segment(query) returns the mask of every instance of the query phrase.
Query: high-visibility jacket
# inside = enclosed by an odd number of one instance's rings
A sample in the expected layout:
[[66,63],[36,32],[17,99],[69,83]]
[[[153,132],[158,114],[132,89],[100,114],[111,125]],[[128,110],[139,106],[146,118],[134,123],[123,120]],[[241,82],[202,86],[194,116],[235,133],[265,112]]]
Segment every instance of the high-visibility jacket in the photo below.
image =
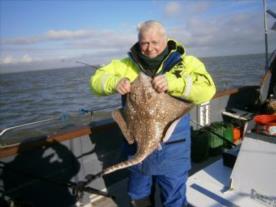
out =
[[[168,42],[169,54],[162,63],[157,71],[157,74],[162,73],[164,74],[168,82],[168,94],[191,101],[195,104],[199,104],[210,100],[214,95],[216,90],[215,85],[210,75],[206,70],[204,64],[197,58],[193,56],[189,56],[185,54],[184,47],[175,41],[169,40]],[[118,60],[112,60],[112,62],[96,70],[95,74],[91,76],[90,82],[91,90],[98,95],[110,95],[116,92],[116,86],[122,78],[128,78],[131,82],[135,80],[139,73],[143,68],[137,59],[135,59],[135,51],[132,47],[128,57]],[[164,70],[166,65],[170,65],[168,69]]]
[[[168,179],[162,182],[163,197],[165,201],[164,206],[168,207],[177,206],[181,206],[186,203],[185,190],[185,185],[187,177],[187,173],[191,166],[190,161],[190,147],[191,143],[190,120],[190,115],[186,114],[181,119],[176,126],[172,134],[167,142],[161,144],[161,149],[156,150],[151,154],[142,162],[134,166],[130,167],[130,182],[128,186],[128,193],[132,200],[144,198],[149,195],[151,188],[148,182],[143,179],[147,175],[155,175],[160,178],[164,178]],[[216,89],[213,81],[202,62],[195,57],[185,55],[185,51],[183,47],[173,40],[168,40],[169,55],[165,58],[157,71],[157,74],[164,74],[168,82],[168,94],[192,101],[196,105],[210,100],[215,93]],[[109,95],[115,93],[118,82],[123,78],[127,78],[131,81],[135,80],[140,71],[147,72],[136,57],[135,44],[129,53],[129,57],[119,60],[114,60],[109,64],[98,69],[91,78],[91,88],[93,92],[99,95]],[[136,144],[131,145],[126,145],[126,150],[129,157],[132,157],[136,150]]]

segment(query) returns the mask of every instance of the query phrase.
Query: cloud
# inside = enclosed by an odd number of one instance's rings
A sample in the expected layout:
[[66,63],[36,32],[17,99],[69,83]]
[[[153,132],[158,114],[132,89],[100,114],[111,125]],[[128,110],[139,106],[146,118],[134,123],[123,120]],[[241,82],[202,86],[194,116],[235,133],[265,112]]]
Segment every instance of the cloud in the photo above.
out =
[[15,57],[11,55],[3,56],[5,57],[0,57],[0,64],[6,65],[11,64],[25,63],[29,63],[33,62],[33,58],[30,55],[26,54],[21,57],[15,58]]
[[[82,60],[79,56],[90,56],[84,61],[89,62],[91,61],[94,64],[101,64],[111,58],[118,57],[122,57],[127,54],[128,50],[137,39],[136,31],[134,27],[131,29],[124,29],[124,32],[120,31],[113,31],[104,29],[102,30],[83,30],[49,30],[48,32],[35,36],[29,36],[2,40],[5,44],[1,44],[2,53],[0,57],[0,64],[4,65],[27,64],[31,63],[37,67],[49,67],[45,64],[50,61],[54,62],[58,65],[65,65],[61,63],[61,59],[66,60],[66,62],[74,64],[75,63],[69,60]],[[37,65],[38,61],[42,66]],[[55,59],[58,61],[53,61]]]
[[[115,51],[120,52],[124,51],[126,53],[132,45],[137,39],[136,30],[133,27],[133,31],[124,30],[124,32],[121,31],[101,30],[50,30],[46,33],[40,34],[42,35],[21,37],[6,39],[2,40],[1,43],[2,57],[5,56],[5,58],[1,58],[3,64],[7,64],[15,62],[9,55],[12,54],[18,59],[27,62],[35,61],[40,58],[45,60],[63,55],[68,56],[78,55],[85,52],[90,53],[102,51]],[[26,56],[27,53],[30,56]]]
[[94,31],[88,30],[77,30],[73,31],[67,30],[51,30],[47,32],[46,39],[49,40],[62,40],[75,39],[86,38],[92,36],[94,36],[96,33]]
[[83,39],[94,37],[99,37],[108,35],[109,33],[108,31],[104,31],[84,30],[49,30],[49,31],[43,34],[35,36],[20,37],[3,39],[1,42],[4,45],[29,45],[41,43],[49,41],[62,41],[78,39]]
[[[262,14],[251,11],[235,11],[231,15],[222,12],[212,16],[205,15],[211,13],[211,8],[206,5],[205,10],[201,15],[193,15],[188,18],[183,17],[182,23],[179,24],[168,29],[168,35],[184,43],[186,47],[187,51],[199,56],[240,54],[257,53],[263,52],[264,44],[264,38]],[[271,47],[275,47],[276,39],[276,35],[269,35]]]
[[210,1],[197,1],[196,3],[187,1],[171,1],[167,3],[164,8],[164,13],[166,17],[175,17],[181,15],[186,18],[193,18],[193,16],[197,16],[206,11],[208,11],[208,9],[210,9],[212,2]]
[[188,10],[192,13],[194,13],[198,14],[202,13],[206,11],[210,8],[212,2],[210,1],[200,1],[195,4],[192,4],[188,6]]
[[119,32],[104,30],[95,31],[93,30],[50,30],[45,34],[38,36],[20,37],[1,40],[2,46],[10,46],[31,45],[38,45],[46,42],[48,43],[61,42],[65,45],[62,46],[70,46],[70,48],[101,48],[99,49],[106,48],[112,48],[114,47],[121,48],[129,45],[136,41],[136,33],[132,32],[123,33]]
[[20,61],[25,63],[29,63],[32,62],[32,58],[27,54],[23,56]]
[[5,46],[6,45],[26,45],[35,44],[43,41],[46,39],[42,36],[40,37],[38,36],[34,36],[30,37],[23,37],[9,38],[1,40],[1,44]]
[[4,57],[2,58],[4,59],[0,59],[0,64],[10,64],[14,63],[14,58],[11,56],[6,56]]
[[[263,22],[262,14],[253,9],[240,9],[239,2],[235,2],[234,9],[229,10],[225,7],[230,5],[221,2],[217,5],[211,1],[197,1],[196,4],[191,1],[170,1],[161,7],[163,12],[161,16],[165,25],[168,26],[167,30],[170,37],[184,43],[188,54],[193,54],[199,56],[210,56],[249,53],[256,53],[263,52],[264,45]],[[137,40],[136,30],[131,23],[126,23],[111,30],[105,29],[83,28],[74,30],[66,29],[51,29],[38,35],[29,36],[4,39],[0,39],[1,43],[0,45],[3,58],[0,59],[0,64],[7,64],[19,63],[17,64],[30,63],[34,64],[57,59],[56,63],[60,62],[59,57],[67,61],[74,59],[81,60],[93,64],[100,64],[114,58],[124,57],[130,48]],[[276,35],[273,34],[269,36],[271,45],[276,43]]]
[[168,16],[173,16],[179,14],[181,10],[181,6],[180,2],[173,1],[168,3],[167,4],[165,7],[165,15]]
[[97,51],[100,50],[111,50],[109,49],[124,50],[129,49],[136,40],[137,42],[136,35],[137,34],[126,34],[116,33],[112,33],[110,34],[105,36],[99,37],[93,37],[85,39],[86,40],[69,41],[66,43],[68,47],[72,48],[85,49],[93,49]]

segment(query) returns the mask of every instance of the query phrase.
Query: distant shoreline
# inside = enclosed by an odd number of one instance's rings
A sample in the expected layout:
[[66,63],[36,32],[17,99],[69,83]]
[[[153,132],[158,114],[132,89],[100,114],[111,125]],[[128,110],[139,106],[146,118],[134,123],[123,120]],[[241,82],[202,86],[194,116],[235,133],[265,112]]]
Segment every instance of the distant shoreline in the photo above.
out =
[[[0,74],[18,73],[34,71],[39,71],[54,70],[61,69],[80,68],[92,68],[93,69],[99,67],[100,65],[101,64],[96,64],[95,63],[94,68],[91,65],[91,67],[84,65],[85,66],[80,66],[80,64],[73,63],[74,65],[59,67],[52,66],[54,67],[40,68],[42,63],[43,64],[45,63],[39,62],[35,62],[31,63],[27,63],[23,64],[24,63],[18,64],[0,64]],[[203,56],[198,58],[203,59],[208,59],[224,57],[228,57],[245,56],[249,56],[254,55],[259,56],[263,55],[265,59],[265,53],[253,53],[251,54],[241,54],[217,56]],[[34,69],[28,69],[31,67],[33,67]],[[194,55],[192,54],[187,54],[190,55]],[[39,68],[37,69],[35,69],[35,68]],[[18,68],[20,67],[21,69]]]

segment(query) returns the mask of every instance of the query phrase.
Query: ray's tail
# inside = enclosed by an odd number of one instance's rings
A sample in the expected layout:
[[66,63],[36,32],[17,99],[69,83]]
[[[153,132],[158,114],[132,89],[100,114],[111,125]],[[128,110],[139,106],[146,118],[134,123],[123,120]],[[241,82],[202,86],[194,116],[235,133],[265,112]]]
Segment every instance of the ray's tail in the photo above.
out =
[[118,170],[124,169],[140,163],[148,156],[148,152],[147,154],[140,153],[136,153],[132,159],[125,161],[121,162],[110,167],[107,167],[107,168],[103,170],[102,174],[104,175],[109,174]]

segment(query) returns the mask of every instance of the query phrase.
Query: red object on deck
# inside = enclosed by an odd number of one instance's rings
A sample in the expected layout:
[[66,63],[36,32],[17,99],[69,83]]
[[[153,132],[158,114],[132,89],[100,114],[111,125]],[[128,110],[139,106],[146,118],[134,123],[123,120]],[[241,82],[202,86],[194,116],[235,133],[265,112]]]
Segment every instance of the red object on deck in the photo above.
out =
[[241,139],[241,133],[242,135],[241,128],[237,127],[234,127],[233,130],[233,142],[235,143]]
[[263,133],[269,135],[271,135],[276,136],[276,115],[257,115],[254,118],[255,123],[256,121],[256,132]]
[[254,118],[255,122],[258,124],[275,124],[276,126],[276,115],[256,115]]

